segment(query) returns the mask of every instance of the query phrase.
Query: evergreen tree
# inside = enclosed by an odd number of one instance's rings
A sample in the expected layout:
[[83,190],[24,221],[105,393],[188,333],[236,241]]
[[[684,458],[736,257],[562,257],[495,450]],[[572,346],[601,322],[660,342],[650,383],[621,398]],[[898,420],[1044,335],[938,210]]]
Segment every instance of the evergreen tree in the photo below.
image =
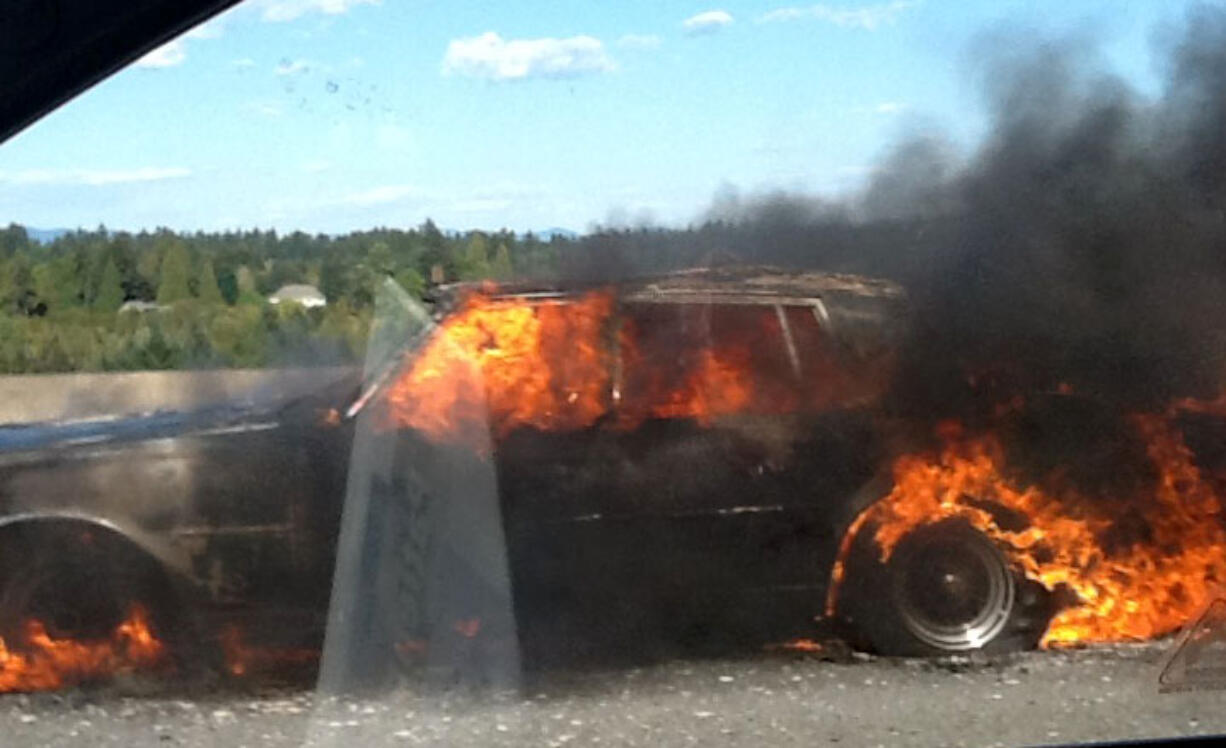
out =
[[78,256],[74,253],[35,265],[33,269],[33,283],[35,292],[41,300],[45,301],[50,309],[57,312],[82,305],[84,300],[85,269]]
[[265,298],[257,291],[256,282],[253,272],[245,265],[238,267],[235,274],[238,292],[237,303],[244,304],[262,304]]
[[441,252],[445,242],[445,238],[432,219],[427,218],[419,230],[423,238],[425,245],[429,250]]
[[190,263],[187,250],[183,243],[176,241],[168,251],[162,263],[157,295],[157,303],[167,305],[190,297],[189,278],[189,269]]
[[237,281],[236,270],[233,266],[222,266],[216,270],[217,282],[223,301],[228,305],[233,305],[237,302],[239,293]]
[[392,273],[394,268],[394,258],[387,242],[379,241],[373,244],[369,251],[367,258],[367,264],[372,272],[379,277],[383,277]]
[[352,296],[352,273],[342,254],[337,251],[331,251],[324,257],[320,271],[319,288],[329,302]]
[[115,261],[112,257],[107,262],[103,270],[93,304],[94,310],[109,312],[116,312],[124,302],[121,274]]
[[19,252],[0,265],[0,310],[19,315],[34,315],[39,313],[38,309],[40,305],[34,287],[34,280],[30,260],[23,252]]
[[420,299],[423,295],[425,291],[425,279],[415,268],[409,267],[403,269],[395,275],[395,279],[403,289],[413,296]]
[[224,302],[211,259],[205,259],[201,264],[200,270],[197,280],[197,296],[203,302],[210,304],[220,304]]
[[463,249],[463,254],[456,258],[456,270],[460,278],[464,280],[476,280],[490,277],[490,268],[488,260],[488,246],[485,236],[479,232],[472,232]]
[[[156,245],[151,249],[146,249],[139,257],[136,263],[136,280],[152,291],[157,288],[160,272],[160,266],[162,254]],[[155,293],[143,298],[147,299],[155,295]]]
[[6,229],[0,229],[0,258],[10,256],[17,252],[26,250],[29,245],[29,241],[27,233],[24,227],[12,222]]
[[490,265],[490,273],[491,277],[497,280],[507,280],[511,279],[513,272],[512,263],[509,250],[505,243],[500,243],[497,248],[494,258]]
[[427,218],[419,230],[424,248],[423,255],[423,261],[426,267],[436,264],[446,264],[447,258],[445,249],[446,239],[431,219]]

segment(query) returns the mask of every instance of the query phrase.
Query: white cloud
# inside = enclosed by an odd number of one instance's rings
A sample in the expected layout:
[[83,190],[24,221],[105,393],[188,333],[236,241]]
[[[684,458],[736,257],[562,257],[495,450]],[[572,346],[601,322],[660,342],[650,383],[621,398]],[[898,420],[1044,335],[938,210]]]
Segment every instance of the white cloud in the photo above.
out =
[[398,202],[407,198],[420,195],[420,190],[412,185],[400,184],[380,186],[346,196],[339,201],[344,204],[363,206],[381,205]]
[[476,37],[456,39],[449,43],[443,62],[442,72],[499,81],[539,77],[562,77],[610,71],[615,66],[601,41],[591,36],[582,35],[565,38],[512,39],[506,41],[496,32],[488,32]]
[[656,35],[626,34],[619,38],[616,43],[620,47],[630,49],[655,49],[661,46],[662,41],[660,37]]
[[910,104],[904,101],[894,100],[885,100],[869,106],[858,106],[847,111],[856,114],[868,114],[886,117],[899,115],[910,109]]
[[877,104],[873,109],[875,113],[883,115],[890,115],[900,113],[909,107],[905,102],[897,101],[885,101]]
[[134,64],[137,67],[155,69],[167,68],[182,64],[187,58],[185,43],[180,39],[176,39],[155,49],[138,59]]
[[187,177],[192,173],[190,169],[178,167],[139,167],[141,168],[110,170],[79,170],[33,169],[11,172],[0,172],[0,182],[9,184],[30,185],[101,186],[131,183],[153,182]]
[[274,73],[279,76],[285,76],[310,71],[311,65],[307,60],[293,60],[283,59],[274,69]]
[[757,19],[759,23],[765,23],[812,19],[826,22],[843,28],[857,28],[873,31],[885,25],[892,25],[907,10],[918,5],[918,0],[893,0],[892,2],[858,7],[837,7],[825,4],[820,4],[804,7],[785,7],[768,12]]
[[359,5],[379,5],[382,0],[264,0],[258,4],[262,9],[262,19],[271,22],[281,22],[292,21],[309,14],[314,13],[329,15],[340,15]]
[[219,38],[223,32],[224,28],[222,20],[215,19],[198,26],[186,32],[179,37],[162,45],[143,56],[133,63],[135,67],[151,69],[158,69],[172,67],[180,65],[187,60],[187,40],[207,40]]
[[683,28],[690,34],[702,34],[715,32],[733,23],[733,16],[725,10],[712,10],[699,13],[686,19],[682,23]]
[[192,39],[215,39],[220,37],[225,29],[222,20],[214,19],[195,27],[184,34],[184,37]]

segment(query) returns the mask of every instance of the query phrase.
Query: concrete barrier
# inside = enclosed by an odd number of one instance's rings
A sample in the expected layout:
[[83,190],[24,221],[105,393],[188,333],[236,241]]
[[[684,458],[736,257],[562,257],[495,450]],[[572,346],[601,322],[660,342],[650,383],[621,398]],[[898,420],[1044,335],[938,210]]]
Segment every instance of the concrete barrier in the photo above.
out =
[[27,423],[52,420],[83,419],[111,415],[125,415],[161,410],[187,410],[230,402],[245,403],[272,403],[324,387],[355,371],[347,367],[319,367],[321,368],[204,370],[198,371],[160,371],[0,376],[0,424]]

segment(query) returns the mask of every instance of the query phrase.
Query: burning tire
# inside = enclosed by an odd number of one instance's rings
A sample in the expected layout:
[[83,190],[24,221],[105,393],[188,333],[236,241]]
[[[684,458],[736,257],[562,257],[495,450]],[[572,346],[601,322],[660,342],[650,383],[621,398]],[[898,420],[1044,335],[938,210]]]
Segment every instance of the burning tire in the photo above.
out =
[[150,634],[162,643],[176,661],[185,652],[186,632],[167,578],[156,563],[108,531],[70,524],[7,528],[0,537],[0,633],[7,645],[21,650],[30,643],[30,627],[33,622],[49,641],[96,643],[111,640],[137,617],[150,626]]
[[979,650],[998,652],[1034,648],[1049,616],[1042,589],[1024,579],[1013,569],[1000,549],[986,536],[957,519],[920,527],[901,539],[887,563],[880,563],[871,532],[863,532],[855,539],[848,560],[839,612],[865,645],[881,654],[907,656],[935,656]]

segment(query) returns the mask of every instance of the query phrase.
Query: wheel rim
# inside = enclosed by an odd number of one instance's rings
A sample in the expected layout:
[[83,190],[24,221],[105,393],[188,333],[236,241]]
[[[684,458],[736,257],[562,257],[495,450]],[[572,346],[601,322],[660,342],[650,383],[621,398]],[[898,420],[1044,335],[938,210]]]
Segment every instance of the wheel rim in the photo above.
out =
[[936,649],[953,652],[978,649],[992,641],[1007,625],[1015,603],[1014,578],[1002,553],[987,537],[969,528],[935,525],[913,533],[901,542],[891,561],[893,599],[903,624],[919,640]]

